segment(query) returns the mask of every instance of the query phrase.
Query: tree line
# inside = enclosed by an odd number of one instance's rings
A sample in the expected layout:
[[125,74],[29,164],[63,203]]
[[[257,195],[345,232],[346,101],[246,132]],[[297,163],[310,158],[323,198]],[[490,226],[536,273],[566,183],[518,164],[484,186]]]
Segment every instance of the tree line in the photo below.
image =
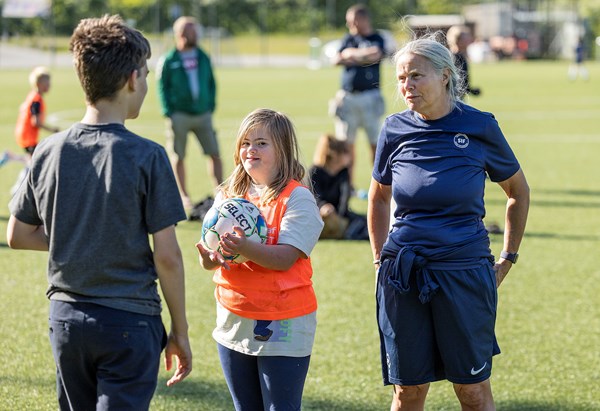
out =
[[[230,34],[259,32],[264,33],[303,33],[315,35],[322,31],[343,29],[345,24],[345,9],[359,1],[368,5],[371,11],[374,24],[377,28],[392,29],[403,16],[411,14],[460,14],[463,6],[492,0],[361,0],[139,0],[52,0],[51,13],[48,17],[27,19],[2,19],[2,34],[37,35],[44,34],[69,36],[77,22],[84,17],[95,17],[105,14],[118,14],[146,33],[157,33],[170,29],[175,18],[181,15],[193,15],[206,27],[218,27]],[[547,9],[551,7],[579,7],[596,36],[600,32],[600,0],[585,0],[579,5],[579,0],[510,0],[514,7],[524,10]],[[501,2],[509,0],[493,0]]]

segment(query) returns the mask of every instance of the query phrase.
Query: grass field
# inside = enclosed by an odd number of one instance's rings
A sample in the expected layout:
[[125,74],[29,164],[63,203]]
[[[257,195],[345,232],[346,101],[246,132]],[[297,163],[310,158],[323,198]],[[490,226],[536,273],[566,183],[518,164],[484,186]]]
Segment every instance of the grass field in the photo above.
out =
[[[557,62],[515,62],[473,66],[472,82],[483,89],[482,97],[469,99],[479,109],[493,112],[520,160],[532,190],[531,211],[519,261],[501,287],[497,333],[503,353],[495,359],[492,383],[498,410],[600,410],[600,269],[597,262],[600,249],[600,189],[598,157],[600,153],[600,64],[589,64],[592,81],[571,83],[566,80],[567,64]],[[381,385],[374,307],[374,276],[368,242],[322,241],[313,252],[314,280],[319,302],[319,327],[304,397],[304,410],[389,410],[390,390]],[[0,170],[0,285],[0,348],[5,362],[0,371],[0,410],[56,410],[53,362],[47,337],[47,310],[45,270],[46,254],[9,250],[4,237],[8,212],[9,190],[19,171],[19,164],[8,164]],[[312,72],[306,69],[229,68],[216,70],[219,87],[218,108],[215,121],[221,141],[226,170],[230,172],[233,142],[240,120],[255,107],[271,107],[288,113],[296,125],[306,165],[310,163],[314,145],[321,132],[332,131],[331,119],[327,117],[327,101],[337,89],[339,71],[334,67]],[[210,334],[215,320],[211,276],[198,266],[194,244],[199,236],[200,224],[187,222],[176,229],[185,260],[190,331],[194,353],[194,371],[186,381],[170,389],[164,384],[169,374],[162,371],[152,410],[232,410],[231,403]],[[46,99],[50,120],[62,128],[79,119],[84,111],[83,98],[71,69],[57,69],[53,71],[53,88]],[[0,149],[17,150],[12,134],[18,106],[27,92],[27,71],[0,71]],[[132,130],[162,143],[163,127],[152,73],[150,91],[139,119],[127,123]],[[188,148],[192,195],[196,200],[212,192],[202,157],[194,144]],[[430,410],[452,410],[459,409],[449,382],[433,383],[427,405]],[[487,220],[502,223],[505,199],[498,185],[490,184],[486,193]],[[356,187],[368,188],[370,174],[366,139],[360,135]],[[386,65],[383,75],[388,113],[404,108],[394,97],[393,71]],[[365,212],[367,202],[353,198],[354,209]],[[500,253],[501,236],[492,236],[493,252]]]

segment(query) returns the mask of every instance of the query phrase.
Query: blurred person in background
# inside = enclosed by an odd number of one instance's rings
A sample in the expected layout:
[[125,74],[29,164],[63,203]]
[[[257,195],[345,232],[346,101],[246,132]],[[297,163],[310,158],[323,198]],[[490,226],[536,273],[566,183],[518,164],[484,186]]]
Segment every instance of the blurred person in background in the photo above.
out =
[[466,93],[476,96],[481,94],[480,88],[472,87],[470,81],[468,55],[467,50],[469,45],[473,44],[473,38],[468,27],[460,25],[454,25],[448,31],[446,37],[448,46],[454,57],[455,64],[462,74]]
[[358,214],[350,210],[351,187],[348,167],[350,163],[350,150],[347,142],[336,139],[333,135],[323,133],[318,142],[314,154],[313,163],[308,172],[324,224],[324,228],[321,234],[320,239],[344,239],[369,240],[365,215]]
[[17,180],[11,189],[11,194],[15,193],[27,174],[32,155],[39,142],[39,134],[41,129],[45,130],[52,133],[56,133],[60,131],[58,127],[52,126],[46,123],[45,118],[46,111],[43,96],[50,90],[51,84],[51,76],[49,71],[46,67],[38,66],[33,69],[29,75],[29,81],[31,89],[19,109],[19,113],[15,129],[15,135],[17,143],[24,151],[24,155],[19,155],[6,151],[0,155],[0,167],[9,161],[18,161],[24,163],[25,166],[18,176]]
[[336,138],[345,141],[349,144],[351,159],[349,168],[351,184],[353,182],[353,167],[355,160],[355,142],[359,128],[363,128],[366,132],[371,150],[371,161],[374,157],[377,138],[381,125],[381,118],[385,111],[385,105],[380,90],[380,63],[385,54],[385,43],[383,37],[372,28],[369,11],[365,5],[359,3],[349,8],[346,13],[346,25],[349,33],[342,39],[342,43],[338,52],[332,59],[333,64],[343,66],[341,82],[341,88],[330,102],[329,113],[334,117]]
[[569,66],[568,75],[569,80],[574,81],[579,77],[586,82],[589,78],[589,73],[587,69],[584,64],[586,53],[585,43],[583,37],[580,37],[574,50],[574,59],[573,63]]
[[214,187],[223,182],[222,165],[217,137],[213,125],[213,115],[216,105],[216,84],[210,60],[206,53],[197,45],[198,37],[197,22],[193,17],[183,16],[174,21],[173,29],[175,40],[175,48],[162,57],[157,65],[158,92],[163,114],[167,119],[167,147],[175,173],[184,207],[188,209],[194,206],[188,191],[185,163],[187,137],[189,132],[193,132],[208,159],[208,172],[212,179]]

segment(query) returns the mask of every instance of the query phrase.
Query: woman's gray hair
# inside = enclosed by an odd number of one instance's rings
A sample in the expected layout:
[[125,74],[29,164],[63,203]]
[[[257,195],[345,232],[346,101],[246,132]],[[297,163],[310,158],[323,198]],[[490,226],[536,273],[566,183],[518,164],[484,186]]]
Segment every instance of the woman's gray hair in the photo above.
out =
[[437,32],[410,41],[394,54],[393,59],[394,65],[397,66],[399,58],[408,53],[421,56],[429,60],[436,71],[441,74],[444,69],[448,69],[450,76],[446,87],[451,106],[454,108],[457,102],[462,98],[466,91],[463,76],[455,64],[453,55],[443,42],[438,39],[444,37],[443,33]]

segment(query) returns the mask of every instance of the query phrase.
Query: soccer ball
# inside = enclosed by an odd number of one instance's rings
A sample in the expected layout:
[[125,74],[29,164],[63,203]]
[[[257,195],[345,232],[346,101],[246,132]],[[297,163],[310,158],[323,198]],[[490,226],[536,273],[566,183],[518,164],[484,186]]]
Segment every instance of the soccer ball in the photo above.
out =
[[222,253],[225,259],[232,263],[239,264],[248,260],[241,255],[227,255],[223,254],[219,245],[222,235],[229,233],[235,233],[233,226],[241,227],[249,241],[264,243],[267,237],[267,225],[260,211],[254,204],[247,200],[242,198],[231,198],[211,208],[207,213],[203,220],[202,229],[202,241],[207,248]]

